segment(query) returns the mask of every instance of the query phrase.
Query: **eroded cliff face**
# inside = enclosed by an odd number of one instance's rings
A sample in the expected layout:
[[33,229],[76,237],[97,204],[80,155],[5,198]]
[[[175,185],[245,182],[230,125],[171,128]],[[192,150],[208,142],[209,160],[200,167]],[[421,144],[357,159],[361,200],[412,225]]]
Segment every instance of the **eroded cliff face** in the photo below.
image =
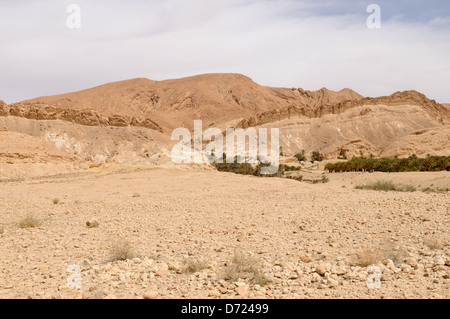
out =
[[312,94],[307,91],[300,91],[303,95],[307,97],[304,101],[302,105],[292,105],[281,109],[260,113],[250,118],[244,119],[237,124],[236,127],[245,127],[257,126],[272,122],[281,120],[295,116],[302,115],[311,118],[319,118],[327,114],[338,114],[355,107],[367,105],[384,105],[388,106],[407,105],[419,106],[434,119],[443,124],[450,123],[450,113],[446,107],[433,100],[428,99],[425,95],[415,91],[409,91],[397,92],[389,96],[373,98],[368,97],[364,98],[356,96],[351,99],[343,100],[338,102],[334,102],[329,99],[323,99],[323,95],[317,93],[317,91]]
[[116,115],[106,116],[103,115],[94,110],[80,110],[68,109],[45,104],[31,103],[16,103],[8,105],[1,100],[0,107],[0,116],[13,116],[36,120],[61,120],[87,126],[112,126],[121,127],[132,126],[143,127],[162,132],[162,128],[155,122],[148,118],[140,118]]
[[7,104],[2,100],[0,100],[0,116],[7,116],[9,114],[9,110]]
[[423,94],[413,90],[397,92],[389,96],[386,96],[374,98],[364,98],[357,101],[354,101],[354,105],[358,106],[365,105],[386,105],[390,106],[403,105],[413,105],[421,107],[424,110],[434,119],[444,124],[450,123],[450,113],[447,108],[443,105],[438,103],[434,100],[429,99]]
[[285,154],[294,154],[302,150],[307,152],[318,151],[330,159],[345,155],[350,158],[354,156],[367,156],[371,154],[378,156],[408,156],[415,154],[420,156],[428,154],[450,155],[448,140],[444,134],[426,134],[426,132],[438,131],[447,132],[446,128],[450,127],[432,118],[423,108],[413,105],[398,105],[394,106],[378,105],[364,105],[354,107],[337,114],[327,114],[318,118],[311,118],[304,116],[295,116],[278,121],[267,123],[261,126],[269,128],[274,127],[280,129],[280,143]]

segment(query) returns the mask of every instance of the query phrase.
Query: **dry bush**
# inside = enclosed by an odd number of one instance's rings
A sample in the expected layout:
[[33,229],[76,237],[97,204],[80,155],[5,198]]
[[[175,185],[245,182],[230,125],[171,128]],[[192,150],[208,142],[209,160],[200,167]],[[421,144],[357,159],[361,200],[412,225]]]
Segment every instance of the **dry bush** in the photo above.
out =
[[111,248],[110,253],[111,257],[111,261],[128,260],[136,257],[136,254],[132,245],[129,241],[123,240],[114,243]]
[[60,203],[60,199],[56,198],[55,197],[52,201],[54,205],[55,203],[55,205],[59,203]]
[[404,261],[404,260],[408,255],[407,251],[402,247],[391,242],[387,242],[375,247],[366,247],[362,248],[354,254],[352,260],[352,264],[356,266],[365,267],[381,262],[388,259],[393,260],[394,264],[398,264]]
[[183,267],[182,272],[189,273],[195,273],[207,268],[208,267],[208,263],[206,261],[202,260],[198,260],[194,258],[185,258],[183,262]]
[[92,221],[94,222],[86,222],[86,226],[89,228],[95,228],[99,227],[99,223],[96,221]]
[[369,247],[361,248],[361,249],[355,253],[352,259],[352,264],[358,266],[362,267],[366,267],[380,262],[385,259],[384,256],[383,252],[378,249]]
[[405,192],[416,192],[417,190],[414,186],[410,185],[398,185],[396,189],[396,191]]
[[252,282],[256,285],[263,286],[269,283],[269,281],[260,270],[256,269],[255,269],[253,273],[253,275]]
[[375,190],[382,191],[389,191],[410,192],[414,192],[418,189],[410,185],[397,185],[389,181],[379,181],[365,185],[358,185],[354,187],[357,189]]
[[397,187],[396,186],[396,185],[389,181],[378,181],[376,182],[364,185],[358,185],[354,187],[357,189],[377,190],[384,191],[395,191]]
[[396,264],[402,263],[408,257],[408,253],[405,248],[392,242],[388,242],[383,245],[384,249],[384,251],[385,259],[389,259],[393,261],[395,265]]
[[39,227],[42,223],[41,221],[30,215],[20,221],[18,225],[19,228],[32,228]]
[[428,247],[433,250],[439,250],[443,249],[443,243],[441,239],[439,238],[431,237],[429,237],[424,240],[424,244]]
[[432,193],[445,194],[449,192],[450,192],[450,188],[438,188],[434,189],[430,187],[425,187],[427,188],[422,189],[422,192],[428,193]]
[[223,277],[225,280],[236,281],[239,279],[249,279],[255,284],[263,286],[270,281],[261,273],[260,269],[260,265],[259,261],[255,258],[238,251],[236,251],[233,256],[232,263],[224,268],[224,272]]
[[1,226],[0,224],[0,234],[3,234],[4,232],[4,226]]

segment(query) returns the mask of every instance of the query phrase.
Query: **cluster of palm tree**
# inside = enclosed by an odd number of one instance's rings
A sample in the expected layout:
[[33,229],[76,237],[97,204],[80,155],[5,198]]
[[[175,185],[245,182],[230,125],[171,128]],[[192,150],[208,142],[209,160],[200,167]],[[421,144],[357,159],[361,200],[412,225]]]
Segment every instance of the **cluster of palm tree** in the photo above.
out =
[[[324,155],[317,151],[313,151],[311,155],[311,162],[313,163],[316,161],[321,161],[324,159]],[[306,155],[305,154],[305,150],[303,150],[300,152],[295,154],[294,156],[299,162],[306,161],[307,161]]]
[[350,160],[343,162],[329,163],[325,165],[325,170],[332,172],[373,171],[390,172],[426,171],[437,171],[450,170],[450,156],[432,156],[428,155],[424,158],[418,158],[415,154],[405,158],[375,158],[374,156],[366,157],[355,157]]
[[[235,157],[235,161],[232,163],[219,163],[213,162],[212,165],[219,171],[226,172],[230,172],[238,174],[247,175],[261,176],[266,177],[279,177],[283,176],[285,171],[297,171],[301,170],[301,166],[291,166],[283,164],[280,164],[277,173],[273,174],[261,174],[261,168],[266,167],[272,165],[269,163],[259,163],[258,165],[254,166],[248,163],[238,163],[238,159],[239,158]],[[226,156],[223,157],[226,158]]]

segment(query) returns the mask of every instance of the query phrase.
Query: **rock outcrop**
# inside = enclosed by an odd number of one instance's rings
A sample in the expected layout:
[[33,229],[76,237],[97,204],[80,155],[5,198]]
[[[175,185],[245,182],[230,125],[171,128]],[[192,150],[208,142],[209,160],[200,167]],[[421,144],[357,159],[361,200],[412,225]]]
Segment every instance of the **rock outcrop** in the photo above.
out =
[[87,126],[113,126],[120,127],[133,126],[142,127],[163,132],[162,128],[155,122],[148,118],[140,118],[116,115],[105,116],[93,110],[80,110],[68,109],[45,104],[23,103],[16,103],[9,105],[0,100],[0,116],[13,116],[36,120],[61,120]]
[[248,127],[261,125],[275,121],[277,121],[296,116],[302,115],[311,118],[319,118],[327,114],[338,114],[355,107],[367,105],[384,105],[388,106],[407,105],[411,105],[418,106],[425,110],[432,118],[443,124],[450,123],[450,113],[446,107],[433,100],[428,99],[425,95],[415,91],[409,91],[397,92],[389,96],[373,98],[368,97],[359,99],[356,95],[353,100],[345,100],[335,103],[331,103],[330,100],[324,100],[321,95],[317,95],[317,91],[313,93],[299,89],[297,90],[307,97],[303,105],[291,105],[285,108],[261,113],[249,118],[241,120],[235,127]]
[[4,101],[0,100],[0,116],[7,116],[9,114],[9,110],[8,106]]

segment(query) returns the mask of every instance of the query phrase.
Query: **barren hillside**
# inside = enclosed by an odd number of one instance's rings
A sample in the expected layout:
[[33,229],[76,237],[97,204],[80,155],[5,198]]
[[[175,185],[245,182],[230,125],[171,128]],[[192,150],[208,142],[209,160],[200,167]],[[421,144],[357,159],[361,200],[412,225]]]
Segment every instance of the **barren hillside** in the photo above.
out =
[[[372,98],[364,97],[347,88],[336,92],[323,88],[317,91],[309,91],[298,88],[276,88],[259,85],[246,76],[238,74],[206,74],[186,78],[161,81],[154,81],[142,78],[110,83],[82,91],[53,96],[41,97],[8,105],[0,100],[0,129],[19,134],[26,134],[40,141],[35,144],[43,143],[55,148],[78,163],[90,162],[89,166],[117,163],[146,163],[155,164],[170,163],[170,151],[175,142],[170,139],[172,129],[179,127],[193,128],[194,120],[203,120],[203,128],[210,127],[257,127],[280,128],[280,140],[284,155],[291,156],[304,149],[307,153],[318,150],[328,158],[335,158],[340,155],[362,155],[399,156],[435,154],[450,155],[448,127],[450,122],[450,105],[442,105],[415,91],[396,92],[390,96]],[[12,149],[9,153],[14,153],[14,147],[9,144]]]
[[146,117],[151,119],[167,130],[181,126],[192,127],[194,119],[202,119],[206,125],[218,124],[232,120],[250,117],[260,113],[278,110],[294,105],[308,105],[314,108],[319,108],[323,105],[330,105],[349,100],[359,99],[363,97],[348,88],[338,92],[331,91],[324,88],[318,91],[305,91],[301,89],[295,89],[275,88],[260,86],[247,77],[239,74],[206,74],[176,80],[154,81],[141,78],[107,84],[83,91],[54,96],[42,97],[21,102],[25,106],[36,105],[42,107],[46,105],[79,111],[89,109],[105,116],[118,115],[132,117]]

